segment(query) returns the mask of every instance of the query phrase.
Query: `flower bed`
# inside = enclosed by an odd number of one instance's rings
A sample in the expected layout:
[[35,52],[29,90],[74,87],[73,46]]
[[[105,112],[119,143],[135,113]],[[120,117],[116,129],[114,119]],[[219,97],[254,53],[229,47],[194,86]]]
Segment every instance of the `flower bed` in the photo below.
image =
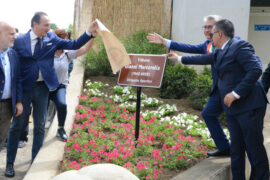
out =
[[179,113],[174,105],[164,104],[160,100],[142,95],[142,103],[140,121],[140,132],[138,141],[134,141],[136,108],[135,103],[136,95],[132,88],[116,86],[110,89],[115,93],[110,96],[101,91],[105,88],[109,89],[108,85],[98,82],[94,82],[86,81],[85,85],[84,94],[80,98],[80,104],[77,108],[72,131],[65,150],[65,158],[62,163],[62,170],[78,169],[96,163],[113,163],[125,167],[141,179],[162,179],[169,177],[168,172],[185,169],[191,166],[200,160],[206,157],[207,146],[213,146],[206,125],[195,116],[184,113]]

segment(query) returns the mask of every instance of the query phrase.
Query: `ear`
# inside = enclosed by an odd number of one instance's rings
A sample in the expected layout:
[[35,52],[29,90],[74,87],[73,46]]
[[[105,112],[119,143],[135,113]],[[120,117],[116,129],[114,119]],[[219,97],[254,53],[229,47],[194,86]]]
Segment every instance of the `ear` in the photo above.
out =
[[221,31],[220,32],[219,30],[218,35],[220,38],[223,36],[223,32]]
[[38,23],[34,21],[33,23],[33,27],[37,25],[38,25]]

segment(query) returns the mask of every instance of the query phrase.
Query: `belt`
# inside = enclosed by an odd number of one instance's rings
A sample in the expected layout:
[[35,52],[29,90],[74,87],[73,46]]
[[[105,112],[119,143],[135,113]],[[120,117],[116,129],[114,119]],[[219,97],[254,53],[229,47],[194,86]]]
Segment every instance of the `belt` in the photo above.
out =
[[44,83],[44,81],[36,81],[35,84],[35,86],[43,85]]
[[11,98],[7,98],[9,99],[2,99],[0,100],[1,104],[3,102],[10,102],[11,100]]

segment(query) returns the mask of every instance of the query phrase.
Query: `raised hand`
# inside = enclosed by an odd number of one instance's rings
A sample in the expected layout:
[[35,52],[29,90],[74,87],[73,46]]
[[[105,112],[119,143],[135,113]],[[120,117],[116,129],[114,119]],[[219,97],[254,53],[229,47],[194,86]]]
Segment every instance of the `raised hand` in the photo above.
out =
[[96,21],[93,21],[90,25],[88,29],[89,32],[94,36],[98,35],[97,34],[98,25]]
[[163,37],[156,33],[149,33],[147,37],[147,38],[149,41],[149,42],[158,44],[162,44],[166,45],[166,39],[163,38]]

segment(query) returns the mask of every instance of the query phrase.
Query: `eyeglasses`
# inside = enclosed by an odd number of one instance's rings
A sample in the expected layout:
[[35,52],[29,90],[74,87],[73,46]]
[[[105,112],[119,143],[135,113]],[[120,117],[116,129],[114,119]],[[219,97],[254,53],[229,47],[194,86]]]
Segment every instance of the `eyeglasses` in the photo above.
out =
[[213,25],[207,25],[209,26],[206,25],[201,27],[204,29],[212,29],[213,27]]
[[214,34],[219,32],[220,31],[216,31],[214,32],[209,34],[210,38],[212,39]]

